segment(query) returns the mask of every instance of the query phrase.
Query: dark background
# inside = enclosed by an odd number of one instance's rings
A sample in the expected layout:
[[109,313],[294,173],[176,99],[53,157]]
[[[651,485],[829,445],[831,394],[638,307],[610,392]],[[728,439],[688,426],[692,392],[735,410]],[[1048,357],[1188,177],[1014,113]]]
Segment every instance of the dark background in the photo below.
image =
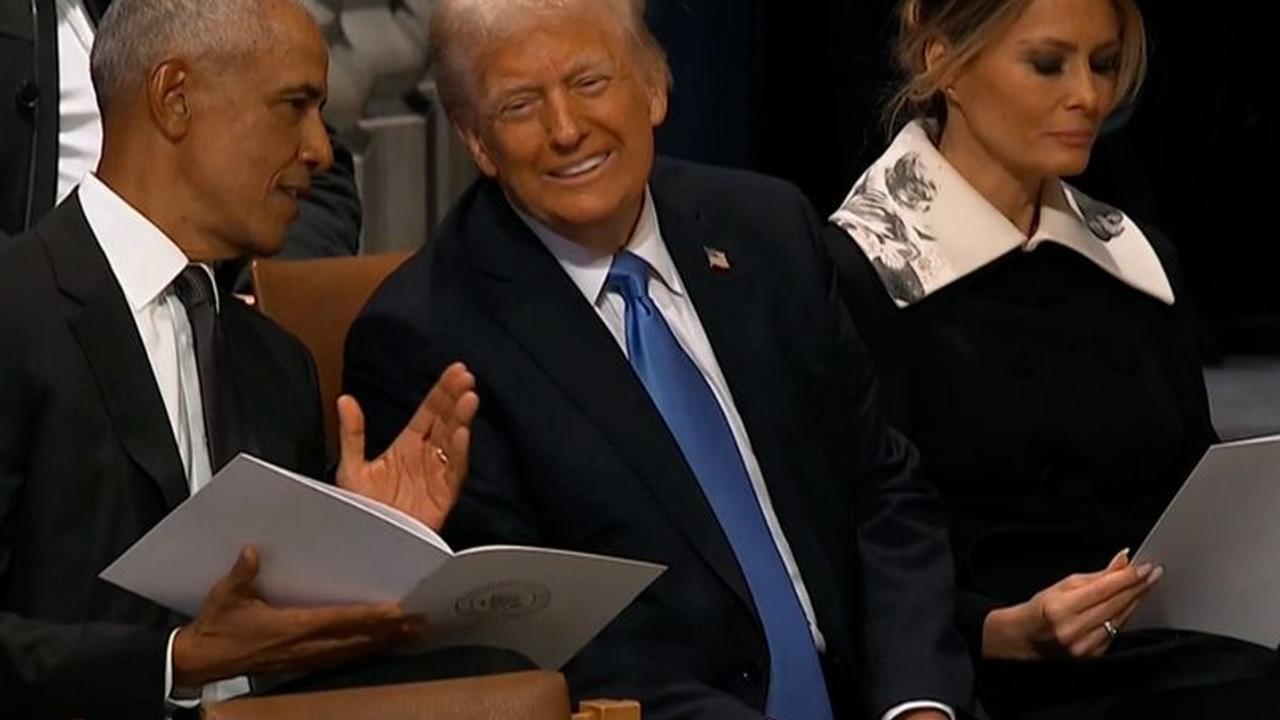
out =
[[[1176,244],[1205,333],[1208,355],[1247,353],[1280,354],[1280,250],[1274,228],[1280,213],[1276,184],[1280,147],[1275,61],[1280,47],[1280,23],[1267,2],[1186,2],[1182,0],[1149,0],[1141,3],[1151,42],[1151,72],[1129,122],[1100,141],[1088,173],[1074,182],[1093,195],[1160,229]],[[879,110],[895,84],[889,48],[896,29],[891,0],[649,0],[650,23],[671,57],[676,83],[669,120],[659,133],[660,152],[685,158],[752,169],[787,178],[801,186],[824,216],[835,208],[862,171],[887,145]]]

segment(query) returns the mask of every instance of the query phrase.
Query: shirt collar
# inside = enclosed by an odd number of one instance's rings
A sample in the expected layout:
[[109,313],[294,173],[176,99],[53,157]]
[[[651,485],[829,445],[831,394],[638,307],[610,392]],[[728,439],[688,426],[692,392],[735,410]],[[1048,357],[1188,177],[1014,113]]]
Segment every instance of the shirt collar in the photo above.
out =
[[[187,257],[167,235],[91,172],[79,187],[79,197],[84,214],[130,307],[135,313],[156,300],[165,291],[190,263]],[[214,275],[211,266],[201,265],[213,281]],[[220,298],[214,281],[215,298],[220,309]]]
[[1124,283],[1167,304],[1175,303],[1174,293],[1157,254],[1138,226],[1120,211],[1093,200],[1059,179],[1047,184],[1043,194],[1037,231],[1030,239],[973,188],[937,150],[924,123],[917,121],[905,127],[885,154],[868,169],[830,220],[849,234],[872,263],[890,295],[900,307],[909,306],[1015,250],[1030,251],[1049,241],[1072,249]]
[[[572,281],[593,306],[597,303],[604,288],[613,259],[613,255],[599,255],[556,233],[511,203],[514,210],[552,254]],[[658,279],[675,295],[683,296],[685,292],[676,267],[663,240],[651,192],[646,188],[644,203],[635,230],[624,249],[644,260]]]

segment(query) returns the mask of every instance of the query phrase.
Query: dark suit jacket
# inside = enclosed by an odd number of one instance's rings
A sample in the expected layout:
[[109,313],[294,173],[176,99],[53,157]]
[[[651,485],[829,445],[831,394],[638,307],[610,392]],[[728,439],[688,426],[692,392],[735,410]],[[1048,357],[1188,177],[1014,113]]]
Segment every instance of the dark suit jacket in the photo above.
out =
[[841,291],[884,379],[885,405],[892,422],[909,434],[921,450],[926,477],[938,487],[948,507],[960,592],[960,625],[977,651],[987,613],[995,608],[1019,603],[1070,574],[1103,567],[1123,547],[1137,548],[1210,443],[1216,439],[1188,312],[1189,302],[1171,243],[1147,230],[1179,301],[1172,307],[1128,287],[1072,250],[1048,242],[1032,252],[1012,252],[904,310],[897,308],[865,254],[843,230],[828,224],[824,237],[839,274]]
[[[0,233],[16,237],[54,207],[57,184],[59,114],[59,80],[56,28],[56,8],[54,0],[8,0],[0,3]],[[334,139],[335,163],[333,169],[313,178],[313,193],[302,203],[300,216],[291,229],[282,255],[292,257],[319,257],[357,254],[362,216],[351,154]],[[86,8],[95,23],[110,4],[110,0],[85,0]]]
[[[179,623],[162,609],[97,579],[97,574],[189,495],[187,484],[164,406],[128,305],[73,196],[0,257],[0,717],[159,717],[162,710],[164,656],[168,632]],[[222,303],[223,323],[232,355],[232,380],[243,449],[316,478],[325,453],[312,360],[297,340],[235,300]]]
[[[759,718],[766,700],[769,660],[761,627],[734,555],[670,433],[615,341],[549,252],[518,219],[495,184],[482,180],[461,199],[430,251],[422,251],[388,280],[355,323],[347,342],[346,383],[366,411],[372,452],[389,443],[444,364],[463,359],[477,375],[482,407],[474,427],[471,477],[445,531],[460,546],[505,542],[551,546],[656,561],[671,568],[565,669],[576,694],[639,696],[649,718]],[[972,674],[951,619],[952,576],[938,500],[916,477],[914,449],[883,422],[869,360],[838,301],[812,210],[796,189],[771,178],[659,160],[650,182],[664,238],[694,301],[749,432],[779,517],[807,585],[828,647],[823,661],[839,717],[876,716],[902,701],[931,698],[967,709]],[[733,266],[727,273],[710,269],[704,246],[724,250]]]

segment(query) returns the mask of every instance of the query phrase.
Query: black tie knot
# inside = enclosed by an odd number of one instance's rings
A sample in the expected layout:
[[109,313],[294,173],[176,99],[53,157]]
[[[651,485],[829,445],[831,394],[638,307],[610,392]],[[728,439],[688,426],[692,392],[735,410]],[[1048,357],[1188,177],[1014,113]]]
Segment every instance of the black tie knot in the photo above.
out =
[[175,293],[189,313],[194,309],[203,307],[216,308],[216,291],[209,273],[202,265],[188,265],[174,281],[173,286]]

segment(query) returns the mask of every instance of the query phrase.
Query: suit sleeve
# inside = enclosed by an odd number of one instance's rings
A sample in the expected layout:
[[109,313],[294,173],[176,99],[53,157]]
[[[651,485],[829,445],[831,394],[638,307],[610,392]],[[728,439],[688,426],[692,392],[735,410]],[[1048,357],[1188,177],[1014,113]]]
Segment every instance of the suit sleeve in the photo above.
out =
[[2,591],[9,586],[19,561],[11,538],[14,525],[23,522],[21,501],[27,476],[28,454],[37,400],[22,372],[23,355],[16,339],[0,337],[0,716],[31,718],[93,716],[161,718],[164,710],[164,661],[169,630],[100,623],[60,624],[24,617],[9,610]]
[[842,439],[852,476],[846,480],[847,494],[853,504],[860,575],[855,580],[862,616],[851,618],[851,626],[860,629],[867,693],[874,718],[901,704],[924,700],[942,702],[962,714],[971,710],[973,670],[955,621],[955,580],[943,505],[936,490],[920,478],[918,454],[912,443],[890,426],[881,405],[879,385],[869,353],[857,335],[837,289],[834,270],[823,248],[821,227],[808,202],[799,197],[823,293],[821,313],[834,369],[831,417],[838,419],[832,429]]

